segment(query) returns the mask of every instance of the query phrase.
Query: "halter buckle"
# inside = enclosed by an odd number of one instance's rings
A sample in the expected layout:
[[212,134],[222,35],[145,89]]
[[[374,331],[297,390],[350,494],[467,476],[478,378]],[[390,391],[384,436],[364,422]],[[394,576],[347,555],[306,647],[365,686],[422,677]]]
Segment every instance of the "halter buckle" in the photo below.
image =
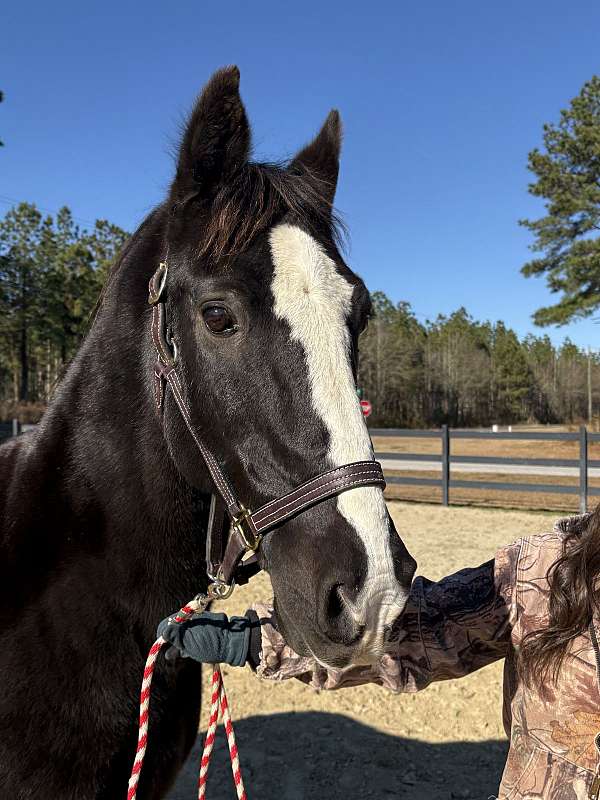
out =
[[[247,550],[254,553],[259,547],[262,537],[260,534],[256,533],[254,529],[248,522],[251,516],[252,512],[241,504],[240,509],[240,513],[232,518],[232,528],[236,529],[240,536]],[[244,522],[247,525],[244,527]]]

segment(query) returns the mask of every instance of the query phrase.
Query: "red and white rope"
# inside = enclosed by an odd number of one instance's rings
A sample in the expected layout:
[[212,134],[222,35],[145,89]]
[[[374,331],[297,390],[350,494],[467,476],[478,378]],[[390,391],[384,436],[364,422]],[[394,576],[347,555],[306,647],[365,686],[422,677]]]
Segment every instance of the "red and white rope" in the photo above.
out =
[[219,666],[215,665],[215,671],[220,675],[220,704],[222,719],[226,734],[234,782],[237,794],[238,800],[247,800],[247,797],[241,773],[238,751],[226,693],[224,687],[222,676]]
[[212,690],[210,714],[200,766],[198,785],[198,796],[199,800],[204,800],[206,793],[206,787],[207,775],[217,730],[219,716],[220,694],[222,681],[220,669],[213,669],[212,682]]
[[147,747],[147,741],[151,685],[156,661],[159,653],[166,641],[160,636],[150,649],[145,665],[140,695],[138,739],[136,753],[128,785],[127,800],[135,800],[141,770]]
[[[226,733],[234,781],[238,800],[247,800],[240,768],[238,751],[220,666],[217,664],[213,666],[211,704],[210,716],[201,761],[198,785],[198,800],[205,800],[207,774],[214,745],[219,717],[221,715]],[[138,740],[135,758],[128,785],[127,800],[135,800],[141,771],[147,747],[149,712],[152,680],[158,654],[167,641],[161,636],[155,642],[150,649],[145,665],[140,695]],[[192,615],[204,611],[208,603],[208,598],[201,597],[193,600],[185,606],[172,618],[172,622],[181,623]]]

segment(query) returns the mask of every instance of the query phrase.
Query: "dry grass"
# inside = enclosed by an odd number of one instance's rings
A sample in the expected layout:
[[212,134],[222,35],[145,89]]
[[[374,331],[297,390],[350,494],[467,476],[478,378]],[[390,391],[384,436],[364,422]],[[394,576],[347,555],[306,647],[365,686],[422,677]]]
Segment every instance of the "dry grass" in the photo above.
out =
[[[451,439],[452,455],[473,455],[501,457],[516,457],[562,459],[579,459],[579,441],[510,440],[501,439]],[[398,437],[377,437],[373,438],[375,450],[383,452],[441,454],[440,438]],[[529,426],[528,431],[543,433],[548,432],[575,432],[566,427]],[[588,458],[593,459],[600,459],[600,442],[588,442]]]
[[[354,797],[426,800],[450,798],[474,798],[482,800],[496,794],[507,745],[501,721],[501,686],[502,666],[499,662],[461,680],[436,684],[416,695],[394,696],[377,687],[368,686],[318,694],[296,681],[275,684],[259,681],[247,670],[227,669],[226,682],[235,717],[243,766],[251,796],[272,800],[340,800]],[[550,529],[554,518],[546,514],[393,502],[389,505],[398,529],[419,564],[419,572],[435,580],[467,565],[476,565],[492,557],[499,546],[524,535]],[[263,574],[235,593],[225,606],[229,613],[241,613],[254,601],[270,597],[270,583]],[[216,800],[234,797],[221,735],[209,797]],[[192,797],[196,761],[190,762],[171,800]],[[204,708],[203,725],[208,711]]]

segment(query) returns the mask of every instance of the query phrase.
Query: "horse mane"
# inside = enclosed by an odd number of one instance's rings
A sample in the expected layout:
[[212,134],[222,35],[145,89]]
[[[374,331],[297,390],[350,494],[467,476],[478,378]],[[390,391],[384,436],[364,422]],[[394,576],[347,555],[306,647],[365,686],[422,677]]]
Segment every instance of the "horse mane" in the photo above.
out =
[[[249,162],[239,169],[221,186],[212,200],[210,212],[203,233],[203,237],[195,252],[200,257],[211,257],[217,262],[237,255],[247,249],[255,238],[285,216],[289,215],[306,225],[314,233],[327,233],[340,248],[346,237],[346,229],[340,217],[328,200],[325,181],[310,173],[306,166],[296,167],[282,164]],[[195,192],[184,203],[197,197]]]
[[[302,222],[314,234],[327,233],[339,248],[343,248],[347,235],[346,227],[339,214],[327,199],[326,182],[309,172],[306,166],[295,168],[284,164],[249,162],[232,175],[230,179],[221,186],[212,200],[209,213],[204,226],[202,238],[194,252],[198,258],[209,258],[218,264],[246,250],[256,237],[287,215]],[[90,323],[95,319],[116,277],[138,242],[150,236],[163,237],[167,205],[163,203],[151,212],[126,242],[109,271],[95,306],[90,315]],[[198,199],[199,191],[189,195],[173,207],[172,213]]]
[[145,237],[154,235],[162,237],[162,225],[160,220],[165,212],[164,203],[151,211],[131,236],[125,242],[108,271],[99,295],[89,317],[89,326],[93,323],[102,307],[113,282],[137,244]]

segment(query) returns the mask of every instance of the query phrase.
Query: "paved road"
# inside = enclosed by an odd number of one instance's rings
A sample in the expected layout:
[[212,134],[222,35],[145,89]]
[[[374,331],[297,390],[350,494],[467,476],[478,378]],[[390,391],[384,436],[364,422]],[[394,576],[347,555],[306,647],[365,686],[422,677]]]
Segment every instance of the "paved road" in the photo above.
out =
[[[451,463],[451,471],[463,473],[526,475],[561,477],[579,477],[579,467],[544,466],[516,465],[501,465],[470,463]],[[387,459],[379,459],[384,471],[416,471],[441,472],[441,462],[431,461],[410,461]],[[590,468],[588,470],[588,478],[600,478],[600,468]]]

